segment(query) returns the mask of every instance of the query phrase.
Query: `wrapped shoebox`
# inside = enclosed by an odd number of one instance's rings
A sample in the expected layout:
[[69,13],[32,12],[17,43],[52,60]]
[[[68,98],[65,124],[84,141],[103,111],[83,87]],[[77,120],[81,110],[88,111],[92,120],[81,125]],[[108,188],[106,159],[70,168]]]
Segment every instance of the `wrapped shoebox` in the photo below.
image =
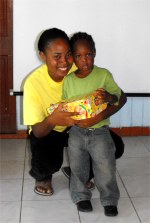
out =
[[[100,97],[95,94],[92,94],[88,95],[72,99],[73,100],[65,101],[65,103],[63,106],[62,111],[67,112],[79,112],[80,114],[76,116],[72,116],[73,119],[78,120],[90,118],[95,116],[101,112],[102,111],[106,109],[107,105],[107,103],[102,103]],[[47,109],[48,113],[49,114],[50,114],[58,107],[59,103],[55,104],[51,104],[49,108]]]

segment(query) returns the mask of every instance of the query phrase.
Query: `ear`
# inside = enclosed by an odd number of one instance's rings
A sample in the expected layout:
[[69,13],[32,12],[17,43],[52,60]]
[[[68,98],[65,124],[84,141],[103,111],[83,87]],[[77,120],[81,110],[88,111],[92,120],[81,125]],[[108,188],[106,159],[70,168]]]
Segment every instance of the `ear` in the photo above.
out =
[[42,60],[45,61],[46,61],[46,57],[44,53],[45,52],[40,51],[39,54]]

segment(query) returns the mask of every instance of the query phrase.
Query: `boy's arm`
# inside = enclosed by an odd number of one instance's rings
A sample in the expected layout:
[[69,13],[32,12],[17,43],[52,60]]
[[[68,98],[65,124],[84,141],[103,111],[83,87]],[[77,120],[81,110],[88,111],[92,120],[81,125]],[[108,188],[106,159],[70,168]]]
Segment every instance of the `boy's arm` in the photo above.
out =
[[125,93],[121,90],[121,94],[118,105],[114,105],[108,104],[107,108],[100,113],[96,116],[92,118],[81,120],[77,121],[76,124],[77,125],[83,128],[87,128],[92,126],[103,120],[108,118],[117,112],[123,107],[127,100]]

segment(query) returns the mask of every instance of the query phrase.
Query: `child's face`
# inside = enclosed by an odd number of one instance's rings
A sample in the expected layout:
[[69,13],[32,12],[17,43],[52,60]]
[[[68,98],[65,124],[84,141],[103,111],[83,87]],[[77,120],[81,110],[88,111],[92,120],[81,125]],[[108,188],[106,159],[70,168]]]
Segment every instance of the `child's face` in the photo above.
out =
[[54,81],[58,82],[62,80],[67,74],[71,67],[73,63],[73,59],[69,44],[68,44],[66,40],[62,39],[56,39],[50,43],[46,49],[46,52],[40,52],[40,55],[42,59],[46,62],[48,69],[49,74]]
[[75,44],[73,55],[74,61],[76,65],[78,68],[77,74],[82,75],[82,77],[84,77],[88,76],[89,72],[90,74],[93,68],[94,62],[94,55],[93,50],[92,50],[90,45],[89,44],[86,40],[78,40]]

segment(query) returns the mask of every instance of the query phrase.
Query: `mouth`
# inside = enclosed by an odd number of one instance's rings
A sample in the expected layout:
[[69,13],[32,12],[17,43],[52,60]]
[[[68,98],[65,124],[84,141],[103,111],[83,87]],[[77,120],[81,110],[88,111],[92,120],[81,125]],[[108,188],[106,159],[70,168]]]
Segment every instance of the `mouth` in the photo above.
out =
[[86,65],[84,65],[83,64],[82,69],[88,69],[90,68]]
[[68,71],[68,68],[66,67],[59,67],[58,69],[62,71]]

